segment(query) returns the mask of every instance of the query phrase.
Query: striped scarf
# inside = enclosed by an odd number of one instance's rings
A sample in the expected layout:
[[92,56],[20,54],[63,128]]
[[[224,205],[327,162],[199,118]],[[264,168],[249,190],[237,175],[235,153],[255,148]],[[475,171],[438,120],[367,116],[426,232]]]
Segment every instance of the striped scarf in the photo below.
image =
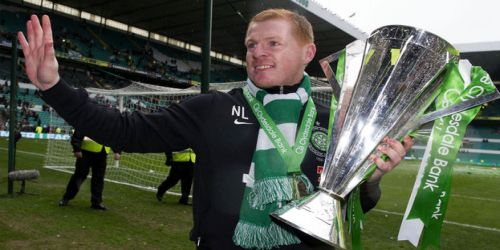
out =
[[[240,211],[240,219],[234,231],[233,240],[235,244],[245,248],[270,249],[277,246],[297,244],[301,241],[292,233],[272,222],[270,214],[293,199],[293,184],[294,180],[288,173],[287,167],[277,150],[262,128],[259,128],[257,143],[252,160],[249,173],[243,176],[243,181],[246,185]],[[286,139],[290,146],[294,145],[299,120],[302,108],[308,100],[311,88],[308,75],[304,74],[303,80],[295,93],[283,94],[269,94],[265,90],[257,88],[249,79],[247,87],[251,95],[261,102],[267,112]],[[313,192],[313,186],[305,175],[301,173],[299,177],[306,187],[308,193]]]

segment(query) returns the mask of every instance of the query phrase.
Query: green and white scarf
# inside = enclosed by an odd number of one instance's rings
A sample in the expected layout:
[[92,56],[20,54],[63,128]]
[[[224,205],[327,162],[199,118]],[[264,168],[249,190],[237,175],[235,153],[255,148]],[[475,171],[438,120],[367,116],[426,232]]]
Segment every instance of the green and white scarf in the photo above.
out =
[[[257,88],[249,79],[247,87],[244,91],[245,96],[249,102],[261,126],[259,130],[256,148],[252,160],[249,173],[243,176],[243,181],[246,185],[240,211],[240,219],[234,231],[233,240],[235,244],[244,248],[270,249],[277,246],[296,244],[300,243],[299,239],[292,233],[272,222],[269,214],[295,198],[296,192],[294,187],[298,182],[302,182],[306,192],[311,193],[314,188],[306,176],[300,172],[300,165],[307,149],[312,128],[316,115],[316,111],[309,94],[311,90],[309,77],[305,74],[300,86],[295,93],[283,94],[269,94],[265,90]],[[306,111],[299,130],[298,126],[301,110],[306,103]],[[280,131],[273,131],[275,127]]]

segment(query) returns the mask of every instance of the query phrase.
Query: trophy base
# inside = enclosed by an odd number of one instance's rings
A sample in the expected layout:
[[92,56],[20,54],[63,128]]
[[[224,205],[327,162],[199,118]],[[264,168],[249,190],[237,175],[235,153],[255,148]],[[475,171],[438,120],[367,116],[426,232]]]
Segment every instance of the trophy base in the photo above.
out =
[[319,191],[300,200],[295,201],[277,210],[271,214],[271,216],[323,242],[338,248],[346,249],[346,240],[344,234],[343,220],[340,200],[335,198],[323,191]]

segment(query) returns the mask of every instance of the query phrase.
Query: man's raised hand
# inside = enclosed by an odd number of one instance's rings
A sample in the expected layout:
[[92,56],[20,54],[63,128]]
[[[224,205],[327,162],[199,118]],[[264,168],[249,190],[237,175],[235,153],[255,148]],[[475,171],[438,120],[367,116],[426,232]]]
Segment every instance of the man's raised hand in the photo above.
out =
[[25,60],[25,67],[28,78],[32,81],[35,86],[41,90],[46,90],[54,86],[59,81],[60,77],[58,71],[58,63],[55,54],[53,42],[52,31],[49,17],[47,15],[43,15],[41,25],[37,16],[33,14],[28,22],[27,20],[27,31],[28,41],[25,37],[22,32],[18,32],[18,38],[22,48]]

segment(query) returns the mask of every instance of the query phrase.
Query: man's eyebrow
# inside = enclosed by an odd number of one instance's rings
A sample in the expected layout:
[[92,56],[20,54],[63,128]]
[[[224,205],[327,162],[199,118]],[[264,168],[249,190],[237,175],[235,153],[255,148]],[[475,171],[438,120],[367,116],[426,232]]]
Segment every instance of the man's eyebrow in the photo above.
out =
[[[268,36],[270,37],[266,37],[261,40],[267,41],[272,40],[283,40],[278,36]],[[251,38],[247,38],[246,40],[245,38],[245,44],[247,44],[249,42],[255,42],[255,40]]]

